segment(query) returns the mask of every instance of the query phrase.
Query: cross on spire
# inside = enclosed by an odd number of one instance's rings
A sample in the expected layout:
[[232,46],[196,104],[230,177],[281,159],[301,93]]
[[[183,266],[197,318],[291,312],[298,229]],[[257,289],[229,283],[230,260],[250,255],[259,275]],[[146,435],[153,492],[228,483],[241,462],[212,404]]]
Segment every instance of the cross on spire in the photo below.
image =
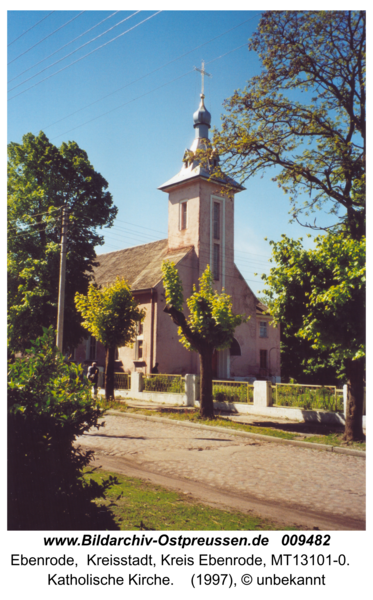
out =
[[200,69],[196,67],[193,68],[202,74],[202,87],[201,96],[205,97],[204,96],[204,76],[207,75],[208,77],[212,77],[212,75],[206,72],[204,68],[204,62],[202,59],[202,68]]

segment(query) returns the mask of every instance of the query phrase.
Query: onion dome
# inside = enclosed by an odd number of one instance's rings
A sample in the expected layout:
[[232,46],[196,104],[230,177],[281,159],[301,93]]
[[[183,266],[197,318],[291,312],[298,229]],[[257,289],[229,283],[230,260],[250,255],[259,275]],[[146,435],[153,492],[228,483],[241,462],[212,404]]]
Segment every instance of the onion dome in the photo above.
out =
[[208,138],[208,130],[211,126],[211,114],[206,108],[204,104],[204,94],[200,94],[201,99],[200,104],[198,110],[193,114],[194,126],[196,130],[196,138]]

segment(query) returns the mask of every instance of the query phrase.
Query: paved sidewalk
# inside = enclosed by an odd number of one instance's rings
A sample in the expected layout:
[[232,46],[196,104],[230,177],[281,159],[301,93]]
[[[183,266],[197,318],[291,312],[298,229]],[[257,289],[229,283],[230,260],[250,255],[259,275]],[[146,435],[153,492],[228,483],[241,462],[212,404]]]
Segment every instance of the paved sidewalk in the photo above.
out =
[[84,447],[94,449],[97,456],[110,458],[110,464],[115,466],[115,459],[122,462],[122,472],[125,464],[144,470],[187,482],[192,482],[249,500],[253,499],[257,509],[261,502],[265,504],[271,503],[295,510],[298,515],[304,512],[334,516],[342,523],[346,519],[346,528],[363,528],[365,516],[365,460],[358,457],[243,438],[224,432],[201,430],[147,420],[128,418],[124,415],[106,415],[104,419],[106,426],[98,431],[94,430],[78,439],[78,443]]

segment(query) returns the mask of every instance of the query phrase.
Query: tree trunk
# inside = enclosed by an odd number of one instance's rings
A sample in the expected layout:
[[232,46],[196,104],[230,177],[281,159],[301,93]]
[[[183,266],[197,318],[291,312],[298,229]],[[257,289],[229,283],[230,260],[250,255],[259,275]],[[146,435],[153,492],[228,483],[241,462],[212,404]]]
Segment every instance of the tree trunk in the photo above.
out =
[[207,346],[200,352],[200,415],[204,418],[214,418],[214,411],[212,391],[212,361],[213,347]]
[[362,426],[363,407],[364,395],[364,359],[353,360],[349,359],[346,366],[347,368],[347,399],[346,418],[344,438],[347,441],[360,441],[365,439]]
[[189,327],[184,314],[169,304],[164,307],[164,312],[170,315],[174,323],[182,329],[184,335],[194,348],[198,351],[200,358],[200,415],[204,418],[214,418],[214,411],[212,393],[212,356],[214,347],[201,340],[200,336],[192,331]]
[[114,378],[115,356],[115,347],[108,347],[107,345],[106,349],[105,372],[105,396],[107,402],[110,398],[114,399]]

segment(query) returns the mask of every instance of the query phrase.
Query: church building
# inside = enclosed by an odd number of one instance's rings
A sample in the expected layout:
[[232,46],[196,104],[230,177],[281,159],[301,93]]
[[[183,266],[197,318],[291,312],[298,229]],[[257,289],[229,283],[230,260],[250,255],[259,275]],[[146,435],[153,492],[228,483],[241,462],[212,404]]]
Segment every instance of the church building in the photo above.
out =
[[[127,280],[140,307],[146,309],[146,316],[143,323],[139,325],[134,347],[117,348],[116,372],[137,372],[149,373],[158,362],[158,373],[173,374],[199,374],[199,357],[197,353],[188,351],[179,343],[177,327],[163,310],[165,306],[165,295],[162,280],[161,264],[165,259],[175,263],[182,281],[185,300],[189,297],[207,265],[211,265],[214,281],[214,288],[220,292],[224,289],[232,298],[234,312],[250,316],[250,320],[237,327],[231,348],[215,353],[213,357],[213,376],[218,379],[237,378],[254,378],[280,380],[280,328],[270,325],[271,318],[266,313],[266,307],[259,302],[234,263],[234,195],[245,188],[227,176],[217,179],[210,179],[210,169],[216,165],[219,158],[212,148],[207,134],[211,124],[211,116],[204,103],[204,95],[202,92],[199,108],[193,115],[195,138],[190,148],[185,151],[180,172],[159,187],[168,196],[168,238],[134,247],[99,255],[94,273],[96,284],[104,286],[113,283],[118,276]],[[87,363],[95,359],[100,367],[105,365],[105,349],[91,336],[75,350],[75,358],[78,362]],[[206,167],[201,165],[196,154],[199,149],[211,149],[210,165]]]

